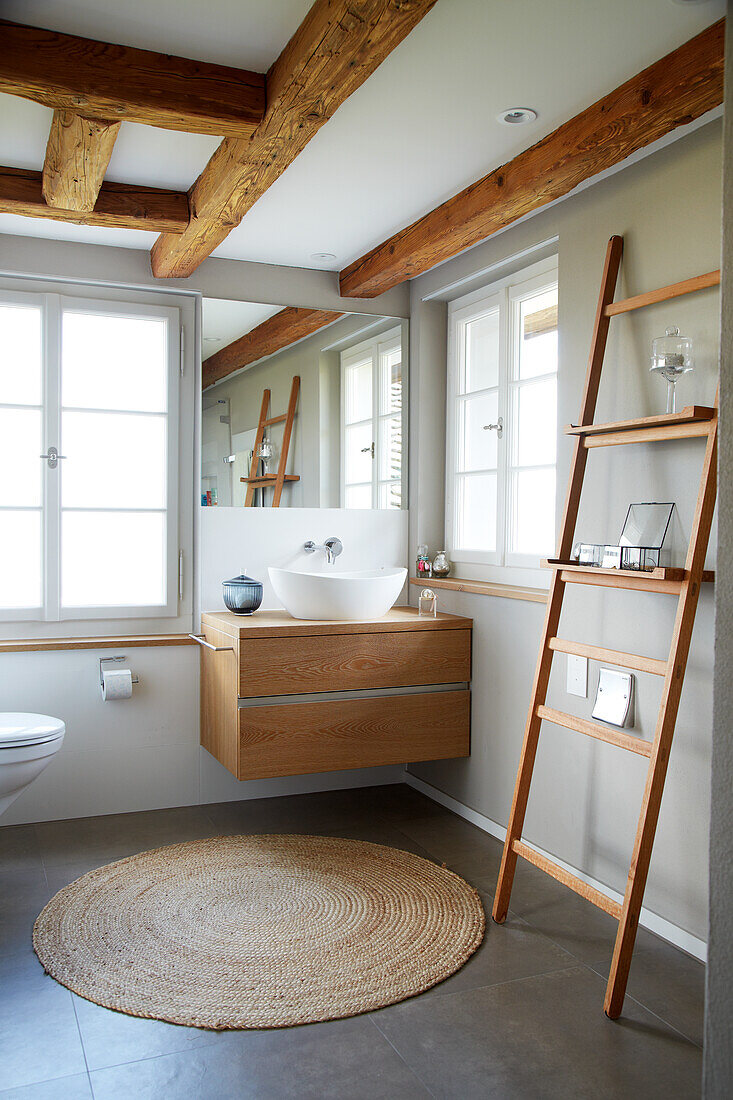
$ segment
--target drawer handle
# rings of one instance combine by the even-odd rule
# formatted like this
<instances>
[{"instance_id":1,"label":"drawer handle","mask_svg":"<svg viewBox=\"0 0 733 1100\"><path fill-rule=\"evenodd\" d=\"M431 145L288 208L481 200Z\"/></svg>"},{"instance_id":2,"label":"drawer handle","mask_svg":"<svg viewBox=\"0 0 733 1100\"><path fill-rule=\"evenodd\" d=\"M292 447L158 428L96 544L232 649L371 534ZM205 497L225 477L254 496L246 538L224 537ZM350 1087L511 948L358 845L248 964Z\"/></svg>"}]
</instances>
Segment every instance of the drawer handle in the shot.
<instances>
[{"instance_id":1,"label":"drawer handle","mask_svg":"<svg viewBox=\"0 0 733 1100\"><path fill-rule=\"evenodd\" d=\"M234 653L234 647L232 646L218 647L207 641L203 635L198 635L190 633L189 632L188 637L194 640L200 645L216 652L230 651Z\"/></svg>"}]
</instances>

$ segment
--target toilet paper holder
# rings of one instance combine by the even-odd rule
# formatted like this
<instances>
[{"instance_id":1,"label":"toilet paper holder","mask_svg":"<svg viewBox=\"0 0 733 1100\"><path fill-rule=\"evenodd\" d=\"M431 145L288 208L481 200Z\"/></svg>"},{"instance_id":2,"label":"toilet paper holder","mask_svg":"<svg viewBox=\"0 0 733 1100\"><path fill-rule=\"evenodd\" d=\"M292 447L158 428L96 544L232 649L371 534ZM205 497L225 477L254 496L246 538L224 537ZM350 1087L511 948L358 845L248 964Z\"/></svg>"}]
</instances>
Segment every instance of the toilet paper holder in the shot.
<instances>
[{"instance_id":1,"label":"toilet paper holder","mask_svg":"<svg viewBox=\"0 0 733 1100\"><path fill-rule=\"evenodd\" d=\"M103 666L105 662L122 662L127 658L123 655L119 656L113 656L99 659L99 676L100 688L102 688L104 684L103 677L103 673L104 669ZM133 685L139 684L139 678L137 675L133 675L131 681Z\"/></svg>"}]
</instances>

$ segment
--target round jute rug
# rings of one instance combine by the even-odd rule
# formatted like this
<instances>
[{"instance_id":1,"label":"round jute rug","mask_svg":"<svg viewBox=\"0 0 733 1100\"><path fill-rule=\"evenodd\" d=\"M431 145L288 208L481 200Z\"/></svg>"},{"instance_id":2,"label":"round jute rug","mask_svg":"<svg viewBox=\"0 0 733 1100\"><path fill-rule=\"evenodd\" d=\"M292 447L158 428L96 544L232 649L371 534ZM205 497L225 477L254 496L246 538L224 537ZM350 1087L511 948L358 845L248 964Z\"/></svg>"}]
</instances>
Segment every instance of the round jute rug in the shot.
<instances>
[{"instance_id":1,"label":"round jute rug","mask_svg":"<svg viewBox=\"0 0 733 1100\"><path fill-rule=\"evenodd\" d=\"M212 1029L274 1028L351 1016L412 997L448 977L465 963L484 938L485 918L479 895L459 876L413 854L373 843L317 836L281 835L242 835L199 840L144 852L91 871L56 894L35 922L34 948L47 973L78 994L100 1005L133 1015Z\"/></svg>"}]
</instances>

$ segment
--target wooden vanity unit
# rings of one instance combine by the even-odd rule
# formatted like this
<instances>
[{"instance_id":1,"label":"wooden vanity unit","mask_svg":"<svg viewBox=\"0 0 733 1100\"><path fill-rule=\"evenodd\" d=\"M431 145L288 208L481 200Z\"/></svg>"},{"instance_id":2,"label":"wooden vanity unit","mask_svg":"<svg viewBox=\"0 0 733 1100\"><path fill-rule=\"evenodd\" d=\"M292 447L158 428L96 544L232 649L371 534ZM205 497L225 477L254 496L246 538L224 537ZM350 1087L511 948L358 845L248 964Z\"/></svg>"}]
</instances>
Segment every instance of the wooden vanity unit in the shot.
<instances>
[{"instance_id":1,"label":"wooden vanity unit","mask_svg":"<svg viewBox=\"0 0 733 1100\"><path fill-rule=\"evenodd\" d=\"M202 615L201 682L201 745L241 780L469 756L470 744L471 619L446 614L421 619L414 608L396 607L378 621L298 621L283 611L261 611L246 617L225 612Z\"/></svg>"}]
</instances>

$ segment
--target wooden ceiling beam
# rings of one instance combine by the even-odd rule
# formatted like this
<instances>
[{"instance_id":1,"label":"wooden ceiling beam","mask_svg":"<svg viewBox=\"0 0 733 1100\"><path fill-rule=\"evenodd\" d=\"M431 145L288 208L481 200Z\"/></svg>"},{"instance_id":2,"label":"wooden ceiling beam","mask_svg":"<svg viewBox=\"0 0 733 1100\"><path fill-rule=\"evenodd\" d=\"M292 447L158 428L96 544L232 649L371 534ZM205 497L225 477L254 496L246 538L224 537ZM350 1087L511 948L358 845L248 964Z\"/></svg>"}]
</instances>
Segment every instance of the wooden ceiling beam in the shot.
<instances>
[{"instance_id":1,"label":"wooden ceiling beam","mask_svg":"<svg viewBox=\"0 0 733 1100\"><path fill-rule=\"evenodd\" d=\"M47 146L42 176L42 190L45 201L51 207L87 213L93 211L108 166L121 123L88 119L68 110L56 109L53 115Z\"/></svg>"},{"instance_id":2,"label":"wooden ceiling beam","mask_svg":"<svg viewBox=\"0 0 733 1100\"><path fill-rule=\"evenodd\" d=\"M293 307L288 307L275 314L239 338L203 361L203 388L210 386L238 370L287 347L325 327L341 317L342 313Z\"/></svg>"},{"instance_id":3,"label":"wooden ceiling beam","mask_svg":"<svg viewBox=\"0 0 733 1100\"><path fill-rule=\"evenodd\" d=\"M224 139L189 192L192 218L190 227L181 237L163 236L156 242L151 255L153 273L160 278L188 277L227 236L347 98L358 89L432 7L437 0L317 0L267 75L267 110L264 119L250 140Z\"/></svg>"},{"instance_id":4,"label":"wooden ceiling beam","mask_svg":"<svg viewBox=\"0 0 733 1100\"><path fill-rule=\"evenodd\" d=\"M564 196L584 182L618 164L636 152L723 103L724 27L723 19L620 86L506 164L481 179L349 265L340 273L340 291L343 296L372 298L475 245L520 218Z\"/></svg>"},{"instance_id":5,"label":"wooden ceiling beam","mask_svg":"<svg viewBox=\"0 0 733 1100\"><path fill-rule=\"evenodd\" d=\"M86 118L132 122L170 129L220 136L249 137L264 117L265 106L265 78L263 74L80 37L0 20L0 91L39 102L48 107L80 112Z\"/></svg>"},{"instance_id":6,"label":"wooden ceiling beam","mask_svg":"<svg viewBox=\"0 0 733 1100\"><path fill-rule=\"evenodd\" d=\"M188 199L185 193L154 188L107 182L102 184L94 209L90 212L67 210L48 206L42 194L42 173L34 171L0 166L0 212L110 228L127 228L158 232L182 232L189 223Z\"/></svg>"}]
</instances>

